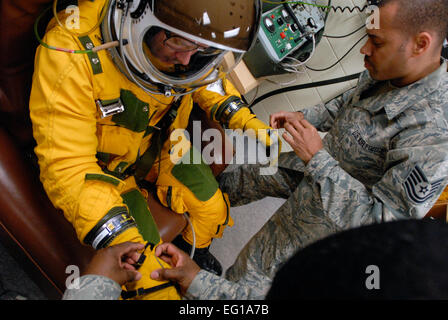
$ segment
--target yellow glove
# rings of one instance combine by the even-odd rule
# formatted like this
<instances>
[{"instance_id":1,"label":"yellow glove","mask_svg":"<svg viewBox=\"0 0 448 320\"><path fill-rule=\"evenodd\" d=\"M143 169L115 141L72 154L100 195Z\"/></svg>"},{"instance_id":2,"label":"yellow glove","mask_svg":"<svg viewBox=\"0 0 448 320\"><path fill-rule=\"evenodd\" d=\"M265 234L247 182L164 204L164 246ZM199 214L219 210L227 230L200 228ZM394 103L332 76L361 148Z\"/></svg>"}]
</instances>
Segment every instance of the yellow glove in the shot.
<instances>
[{"instance_id":1,"label":"yellow glove","mask_svg":"<svg viewBox=\"0 0 448 320\"><path fill-rule=\"evenodd\" d=\"M268 152L267 156L272 158L274 155L278 157L280 154L282 145L281 140L278 134L278 130L276 130L266 124L257 118L253 118L246 122L245 128L245 132L250 136L255 136L255 138L265 146Z\"/></svg>"},{"instance_id":2,"label":"yellow glove","mask_svg":"<svg viewBox=\"0 0 448 320\"><path fill-rule=\"evenodd\" d=\"M237 129L242 128L247 135L251 136L256 139L260 142L266 147L267 151L267 156L270 158L275 158L274 164L280 155L282 143L277 130L274 129L258 119L257 119L255 115L251 113L250 109L246 107L239 109L230 119L229 126L232 129Z\"/></svg>"}]
</instances>

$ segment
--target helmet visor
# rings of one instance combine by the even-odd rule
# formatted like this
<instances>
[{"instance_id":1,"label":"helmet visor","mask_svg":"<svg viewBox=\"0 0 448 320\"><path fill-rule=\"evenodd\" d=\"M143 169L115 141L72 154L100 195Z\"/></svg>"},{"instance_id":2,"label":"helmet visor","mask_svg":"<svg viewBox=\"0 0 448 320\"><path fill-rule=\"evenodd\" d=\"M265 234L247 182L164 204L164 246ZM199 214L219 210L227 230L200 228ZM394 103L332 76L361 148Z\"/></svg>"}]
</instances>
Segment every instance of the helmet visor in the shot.
<instances>
[{"instance_id":1,"label":"helmet visor","mask_svg":"<svg viewBox=\"0 0 448 320\"><path fill-rule=\"evenodd\" d=\"M256 28L258 22L260 9L256 7L254 0L227 1L223 0L195 0L193 6L190 1L180 0L172 0L168 1L156 0L154 3L154 15L162 22L172 27L180 30L184 30L191 35L232 48L244 51L247 51L250 47L257 31Z\"/></svg>"}]
</instances>

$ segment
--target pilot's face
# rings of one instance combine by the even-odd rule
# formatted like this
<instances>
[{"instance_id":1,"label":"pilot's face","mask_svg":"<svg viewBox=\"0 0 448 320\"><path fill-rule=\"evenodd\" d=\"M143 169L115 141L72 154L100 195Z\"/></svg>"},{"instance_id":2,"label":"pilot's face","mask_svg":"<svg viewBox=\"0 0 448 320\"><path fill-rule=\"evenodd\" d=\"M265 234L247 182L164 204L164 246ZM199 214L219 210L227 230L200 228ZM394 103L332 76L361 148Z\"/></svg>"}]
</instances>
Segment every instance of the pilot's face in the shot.
<instances>
[{"instance_id":1,"label":"pilot's face","mask_svg":"<svg viewBox=\"0 0 448 320\"><path fill-rule=\"evenodd\" d=\"M191 56L195 54L198 50L193 48L198 47L194 43L180 37L171 37L167 42L167 35L164 30L161 30L152 37L148 45L153 55L165 63L171 64L175 64L188 65L190 61ZM192 48L191 44L195 45Z\"/></svg>"}]
</instances>

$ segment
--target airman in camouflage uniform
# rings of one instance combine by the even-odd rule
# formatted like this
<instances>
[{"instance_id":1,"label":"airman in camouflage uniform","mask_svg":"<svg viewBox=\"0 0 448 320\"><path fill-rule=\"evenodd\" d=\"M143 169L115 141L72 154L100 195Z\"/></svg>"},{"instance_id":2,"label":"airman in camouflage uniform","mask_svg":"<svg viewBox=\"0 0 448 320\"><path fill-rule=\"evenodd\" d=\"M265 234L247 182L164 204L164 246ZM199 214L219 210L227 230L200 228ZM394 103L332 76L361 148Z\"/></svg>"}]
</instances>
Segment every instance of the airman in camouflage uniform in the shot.
<instances>
[{"instance_id":1,"label":"airman in camouflage uniform","mask_svg":"<svg viewBox=\"0 0 448 320\"><path fill-rule=\"evenodd\" d=\"M358 86L326 104L320 104L302 111L306 119L320 131L328 132L323 141L324 146L306 165L293 153L282 154L279 160L279 169L276 174L269 176L259 175L260 168L256 165L244 165L221 175L220 184L223 191L228 193L233 206L240 205L269 196L288 199L283 205L243 249L234 265L226 272L226 278L220 278L202 270L198 273L189 287L186 297L190 299L263 299L276 272L298 249L336 232L363 225L407 218L423 218L432 206L448 183L448 86L447 65L445 61L437 70L419 81L401 88L393 87L389 81L374 81L366 70L360 77Z\"/></svg>"}]
</instances>

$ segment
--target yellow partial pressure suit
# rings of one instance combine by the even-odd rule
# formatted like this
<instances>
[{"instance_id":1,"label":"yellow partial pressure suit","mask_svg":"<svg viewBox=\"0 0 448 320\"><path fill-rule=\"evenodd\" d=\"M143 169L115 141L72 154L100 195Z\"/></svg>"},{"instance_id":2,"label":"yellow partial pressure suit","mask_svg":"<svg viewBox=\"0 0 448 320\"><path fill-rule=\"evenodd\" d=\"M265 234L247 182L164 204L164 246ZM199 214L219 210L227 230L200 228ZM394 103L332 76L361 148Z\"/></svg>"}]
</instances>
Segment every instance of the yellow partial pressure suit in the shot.
<instances>
[{"instance_id":1,"label":"yellow partial pressure suit","mask_svg":"<svg viewBox=\"0 0 448 320\"><path fill-rule=\"evenodd\" d=\"M195 101L213 121L220 121L223 106L232 101L239 101L240 95L228 80L224 79L219 83L203 88L183 97L173 110L174 98L157 95L155 99L125 77L114 64L107 51L85 54L72 54L39 47L36 56L30 104L30 110L41 174L41 180L50 199L56 207L62 209L66 218L74 227L80 241L97 249L126 241L147 243L146 258L140 270L143 276L141 280L126 287L131 296L147 299L178 299L179 295L173 284L151 280L149 275L152 270L169 266L154 256L155 247L161 240L148 208L144 192L138 187L137 182L143 179L156 186L158 197L162 204L181 214L188 212L196 233L196 248L209 246L212 238L221 236L224 228L233 224L229 211L230 205L226 194L222 193L208 166L203 163L192 165L181 163L182 157L191 157L197 151L193 148L182 148L180 153L173 156L173 151L176 141L163 140L158 127L165 115L173 117L168 131L186 127ZM101 33L99 28L87 36L78 37L67 32L52 21L43 40L47 43L57 47L82 50L101 45ZM269 128L256 118L246 106L231 116L226 125L230 128L255 129ZM96 24L104 0L80 2L81 32L88 30ZM108 116L104 113L108 106L124 106L123 111ZM188 242L192 242L191 228L187 228L183 236ZM151 153L151 146L161 143L157 154Z\"/></svg>"}]
</instances>

